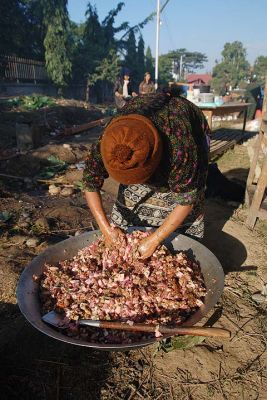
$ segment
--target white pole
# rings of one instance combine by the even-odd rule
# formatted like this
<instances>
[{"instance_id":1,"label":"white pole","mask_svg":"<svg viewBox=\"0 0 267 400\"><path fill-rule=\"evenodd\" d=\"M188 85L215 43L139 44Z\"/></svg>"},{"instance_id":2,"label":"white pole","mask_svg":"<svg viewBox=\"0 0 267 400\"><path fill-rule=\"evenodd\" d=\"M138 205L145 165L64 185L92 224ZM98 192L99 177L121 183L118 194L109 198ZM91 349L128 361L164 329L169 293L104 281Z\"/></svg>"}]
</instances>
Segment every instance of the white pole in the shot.
<instances>
[{"instance_id":1,"label":"white pole","mask_svg":"<svg viewBox=\"0 0 267 400\"><path fill-rule=\"evenodd\" d=\"M180 58L180 74L179 78L180 82L182 78L183 64L182 66L183 62L183 55L181 55Z\"/></svg>"},{"instance_id":2,"label":"white pole","mask_svg":"<svg viewBox=\"0 0 267 400\"><path fill-rule=\"evenodd\" d=\"M158 85L158 67L159 49L159 40L160 22L160 0L157 0L157 16L156 35L156 46L155 65L155 88L157 91Z\"/></svg>"}]
</instances>

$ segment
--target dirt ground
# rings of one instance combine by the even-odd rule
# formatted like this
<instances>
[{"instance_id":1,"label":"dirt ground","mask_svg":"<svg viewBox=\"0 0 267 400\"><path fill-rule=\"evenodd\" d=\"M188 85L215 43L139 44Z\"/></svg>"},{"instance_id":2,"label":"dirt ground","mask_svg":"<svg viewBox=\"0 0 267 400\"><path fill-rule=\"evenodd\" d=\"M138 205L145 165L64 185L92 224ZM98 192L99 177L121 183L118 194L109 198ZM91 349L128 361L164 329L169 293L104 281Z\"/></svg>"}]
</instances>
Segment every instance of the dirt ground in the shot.
<instances>
[{"instance_id":1,"label":"dirt ground","mask_svg":"<svg viewBox=\"0 0 267 400\"><path fill-rule=\"evenodd\" d=\"M65 344L49 338L31 327L20 313L16 301L15 291L19 276L28 263L48 246L70 236L94 228L94 222L77 185L82 173L76 164L83 159L91 142L99 135L99 130L95 129L64 141L46 141L43 145L48 146L0 163L0 172L20 176L22 180L0 177L0 212L9 212L5 221L0 222L0 377L1 399L6 400L85 400L142 399L165 400L257 400L267 399L266 302L259 303L252 299L253 294L260 292L267 283L267 225L259 221L253 231L248 230L244 223L247 211L243 205L214 199L206 201L206 230L204 243L220 260L225 272L225 287L223 296L211 314L217 326L232 330L232 339L207 339L199 345L187 350L177 350L167 353L158 350L154 345L139 350L124 352L101 352ZM217 161L220 169L228 177L244 183L248 172L249 164L246 146L238 145ZM62 173L51 178L48 183L37 182L34 177L45 168L47 157L53 153L67 163L67 169ZM109 215L116 193L115 182L107 181L103 190L104 203ZM51 182L61 189L59 194L53 196L48 192ZM70 195L64 196L62 189L71 189Z\"/></svg>"}]
</instances>

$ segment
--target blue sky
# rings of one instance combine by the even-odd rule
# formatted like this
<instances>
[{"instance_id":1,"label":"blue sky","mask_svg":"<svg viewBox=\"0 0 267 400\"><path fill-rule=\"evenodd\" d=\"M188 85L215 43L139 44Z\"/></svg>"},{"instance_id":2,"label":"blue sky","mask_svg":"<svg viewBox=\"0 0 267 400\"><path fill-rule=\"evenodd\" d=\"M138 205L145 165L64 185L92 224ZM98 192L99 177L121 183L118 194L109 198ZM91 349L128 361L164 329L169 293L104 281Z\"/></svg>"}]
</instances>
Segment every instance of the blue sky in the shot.
<instances>
[{"instance_id":1,"label":"blue sky","mask_svg":"<svg viewBox=\"0 0 267 400\"><path fill-rule=\"evenodd\" d=\"M202 72L210 71L216 59L220 59L221 52L225 43L237 40L241 41L247 50L248 61L252 64L258 55L267 55L267 0L170 0L161 16L160 49L160 54L179 48L185 48L190 51L199 51L205 53L209 60ZM125 5L116 20L115 26L127 20L132 25L141 21L156 9L156 0L124 0ZM83 22L85 18L85 11L89 0L68 0L68 6L70 17L74 22ZM119 0L92 0L91 4L96 5L101 22L110 10L118 4ZM154 19L142 31L146 46L150 46L154 55L155 51L155 41L156 23ZM161 0L162 5L166 0Z\"/></svg>"}]
</instances>

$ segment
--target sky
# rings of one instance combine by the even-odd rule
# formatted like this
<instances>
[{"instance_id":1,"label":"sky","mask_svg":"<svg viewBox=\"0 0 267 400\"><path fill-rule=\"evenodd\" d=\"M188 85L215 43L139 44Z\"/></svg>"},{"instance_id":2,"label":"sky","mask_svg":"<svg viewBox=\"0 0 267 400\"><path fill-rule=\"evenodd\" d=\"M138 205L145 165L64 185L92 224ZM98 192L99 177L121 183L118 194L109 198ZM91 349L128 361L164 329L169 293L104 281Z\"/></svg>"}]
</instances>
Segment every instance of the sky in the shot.
<instances>
[{"instance_id":1,"label":"sky","mask_svg":"<svg viewBox=\"0 0 267 400\"><path fill-rule=\"evenodd\" d=\"M171 50L185 48L189 51L198 51L207 55L208 61L200 72L211 71L216 59L220 61L222 48L226 42L241 41L247 51L247 59L252 64L259 55L267 56L267 25L266 21L267 11L267 0L170 0L161 16L160 41L160 54L164 54ZM140 22L156 10L157 0L124 0L125 5L116 18L115 27L128 20L131 26ZM85 22L85 11L89 0L68 0L68 7L70 19L76 22ZM142 32L146 47L150 45L153 55L155 55L156 19L146 25ZM96 5L100 21L104 19L110 10L116 7L120 0L92 0L91 4ZM166 0L161 0L162 5Z\"/></svg>"}]
</instances>

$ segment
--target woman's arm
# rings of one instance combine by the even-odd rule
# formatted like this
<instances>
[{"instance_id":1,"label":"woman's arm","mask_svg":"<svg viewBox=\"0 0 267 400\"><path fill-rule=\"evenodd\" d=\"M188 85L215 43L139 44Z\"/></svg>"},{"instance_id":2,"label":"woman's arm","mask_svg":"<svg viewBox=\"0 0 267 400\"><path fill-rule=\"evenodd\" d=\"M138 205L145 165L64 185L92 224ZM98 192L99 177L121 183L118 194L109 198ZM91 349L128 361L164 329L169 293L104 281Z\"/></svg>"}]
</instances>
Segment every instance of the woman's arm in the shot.
<instances>
[{"instance_id":1,"label":"woman's arm","mask_svg":"<svg viewBox=\"0 0 267 400\"><path fill-rule=\"evenodd\" d=\"M142 258L147 258L151 256L159 244L171 234L180 226L191 211L194 205L177 205L174 210L170 213L161 226L149 236L140 242L139 248L139 252Z\"/></svg>"},{"instance_id":2,"label":"woman's arm","mask_svg":"<svg viewBox=\"0 0 267 400\"><path fill-rule=\"evenodd\" d=\"M102 198L99 192L91 192L85 191L85 196L88 206L90 209L96 221L99 228L105 237L106 237L110 234L111 228L104 210L102 202Z\"/></svg>"},{"instance_id":3,"label":"woman's arm","mask_svg":"<svg viewBox=\"0 0 267 400\"><path fill-rule=\"evenodd\" d=\"M121 235L123 235L123 231L118 228L111 227L103 207L101 194L97 191L93 192L85 191L85 197L88 205L105 239L105 241L108 246L112 245L115 240Z\"/></svg>"}]
</instances>

